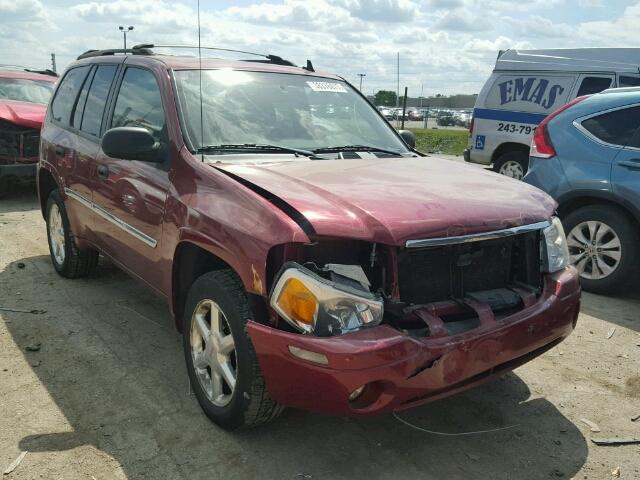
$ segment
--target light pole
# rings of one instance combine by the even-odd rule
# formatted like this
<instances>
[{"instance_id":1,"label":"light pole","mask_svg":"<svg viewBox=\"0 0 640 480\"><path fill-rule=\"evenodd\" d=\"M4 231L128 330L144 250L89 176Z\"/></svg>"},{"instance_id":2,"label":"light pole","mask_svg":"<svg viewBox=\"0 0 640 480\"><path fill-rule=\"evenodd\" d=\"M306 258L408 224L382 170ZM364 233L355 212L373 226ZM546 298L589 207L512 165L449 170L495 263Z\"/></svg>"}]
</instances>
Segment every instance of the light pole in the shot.
<instances>
[{"instance_id":1,"label":"light pole","mask_svg":"<svg viewBox=\"0 0 640 480\"><path fill-rule=\"evenodd\" d=\"M126 43L127 33L129 30L129 32L133 30L134 28L134 26L129 26L126 28L123 26L119 26L119 30L123 33L124 37L124 48L126 51Z\"/></svg>"},{"instance_id":2,"label":"light pole","mask_svg":"<svg viewBox=\"0 0 640 480\"><path fill-rule=\"evenodd\" d=\"M359 73L357 74L360 78L359 90L362 91L363 76L364 78L366 75L366 73Z\"/></svg>"}]
</instances>

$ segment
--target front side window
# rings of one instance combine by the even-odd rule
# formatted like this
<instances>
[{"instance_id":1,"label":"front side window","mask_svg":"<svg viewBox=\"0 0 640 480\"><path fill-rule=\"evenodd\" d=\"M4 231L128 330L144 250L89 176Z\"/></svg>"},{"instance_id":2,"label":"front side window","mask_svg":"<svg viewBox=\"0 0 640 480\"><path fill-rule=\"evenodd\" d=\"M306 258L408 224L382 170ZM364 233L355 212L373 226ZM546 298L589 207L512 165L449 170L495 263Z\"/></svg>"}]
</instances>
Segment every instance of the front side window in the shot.
<instances>
[{"instance_id":1,"label":"front side window","mask_svg":"<svg viewBox=\"0 0 640 480\"><path fill-rule=\"evenodd\" d=\"M256 72L222 69L202 71L202 124L200 97L200 72L196 70L175 71L176 87L186 132L196 150L207 146L252 144L259 145L276 145L282 147L310 150L354 145L378 148L401 153L407 152L406 147L371 105L346 83L342 81L305 75Z\"/></svg>"},{"instance_id":2,"label":"front side window","mask_svg":"<svg viewBox=\"0 0 640 480\"><path fill-rule=\"evenodd\" d=\"M117 67L114 65L103 65L98 67L92 81L87 97L81 124L80 129L87 133L95 136L99 136L105 106L110 87L116 72Z\"/></svg>"},{"instance_id":3,"label":"front side window","mask_svg":"<svg viewBox=\"0 0 640 480\"><path fill-rule=\"evenodd\" d=\"M621 146L627 146L632 139L634 134L640 127L640 106L621 109L598 115L583 121L582 126L594 136L600 140L609 144Z\"/></svg>"},{"instance_id":4,"label":"front side window","mask_svg":"<svg viewBox=\"0 0 640 480\"><path fill-rule=\"evenodd\" d=\"M52 103L51 108L52 115L55 120L65 125L70 125L70 117L75 105L78 94L83 84L85 78L89 70L90 66L83 66L72 69L68 72L63 79L58 89L55 97Z\"/></svg>"},{"instance_id":5,"label":"front side window","mask_svg":"<svg viewBox=\"0 0 640 480\"><path fill-rule=\"evenodd\" d=\"M165 117L159 87L153 74L147 70L130 67L126 71L121 85L118 94L112 120L111 127L125 127L130 126L147 128L157 139L161 138L165 123Z\"/></svg>"},{"instance_id":6,"label":"front side window","mask_svg":"<svg viewBox=\"0 0 640 480\"><path fill-rule=\"evenodd\" d=\"M0 78L0 99L20 101L43 104L47 104L54 90L54 82L23 79L5 78Z\"/></svg>"},{"instance_id":7,"label":"front side window","mask_svg":"<svg viewBox=\"0 0 640 480\"><path fill-rule=\"evenodd\" d=\"M613 79L606 77L585 77L582 82L578 91L577 96L589 95L593 94L598 93L610 87Z\"/></svg>"}]
</instances>

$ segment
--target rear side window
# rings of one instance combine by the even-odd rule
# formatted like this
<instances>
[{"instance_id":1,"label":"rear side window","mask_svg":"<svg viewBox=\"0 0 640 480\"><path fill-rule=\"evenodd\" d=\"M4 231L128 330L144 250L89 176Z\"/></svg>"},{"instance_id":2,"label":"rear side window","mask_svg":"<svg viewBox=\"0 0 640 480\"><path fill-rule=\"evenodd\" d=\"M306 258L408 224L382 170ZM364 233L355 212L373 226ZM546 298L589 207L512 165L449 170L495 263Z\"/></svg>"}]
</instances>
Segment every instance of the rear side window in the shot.
<instances>
[{"instance_id":1,"label":"rear side window","mask_svg":"<svg viewBox=\"0 0 640 480\"><path fill-rule=\"evenodd\" d=\"M95 67L89 74L84 82L83 86L76 102L76 106L73 115L71 126L78 128L80 126L86 100L93 76L95 75Z\"/></svg>"},{"instance_id":2,"label":"rear side window","mask_svg":"<svg viewBox=\"0 0 640 480\"><path fill-rule=\"evenodd\" d=\"M74 108L77 97L84 80L89 70L90 66L83 66L72 69L66 74L59 87L51 107L52 115L55 120L69 127L71 114Z\"/></svg>"},{"instance_id":3,"label":"rear side window","mask_svg":"<svg viewBox=\"0 0 640 480\"><path fill-rule=\"evenodd\" d=\"M598 93L610 87L612 82L612 78L602 77L585 77L582 81L577 96L588 95Z\"/></svg>"},{"instance_id":4,"label":"rear side window","mask_svg":"<svg viewBox=\"0 0 640 480\"><path fill-rule=\"evenodd\" d=\"M629 145L635 132L640 128L640 105L635 107L625 108L602 114L588 119L582 122L582 126L589 132L601 141L614 145L625 146Z\"/></svg>"},{"instance_id":5,"label":"rear side window","mask_svg":"<svg viewBox=\"0 0 640 480\"><path fill-rule=\"evenodd\" d=\"M147 70L129 67L126 71L118 93L112 120L111 127L119 127L130 126L147 128L159 140L165 125L165 117L159 87L153 74Z\"/></svg>"},{"instance_id":6,"label":"rear side window","mask_svg":"<svg viewBox=\"0 0 640 480\"><path fill-rule=\"evenodd\" d=\"M619 77L619 86L622 87L631 87L640 86L640 77L632 76L628 76L622 75L620 76Z\"/></svg>"},{"instance_id":7,"label":"rear side window","mask_svg":"<svg viewBox=\"0 0 640 480\"><path fill-rule=\"evenodd\" d=\"M114 65L104 65L98 67L92 81L88 94L80 128L82 131L95 136L99 136L102 119L105 106L110 87L116 72L117 67Z\"/></svg>"}]
</instances>

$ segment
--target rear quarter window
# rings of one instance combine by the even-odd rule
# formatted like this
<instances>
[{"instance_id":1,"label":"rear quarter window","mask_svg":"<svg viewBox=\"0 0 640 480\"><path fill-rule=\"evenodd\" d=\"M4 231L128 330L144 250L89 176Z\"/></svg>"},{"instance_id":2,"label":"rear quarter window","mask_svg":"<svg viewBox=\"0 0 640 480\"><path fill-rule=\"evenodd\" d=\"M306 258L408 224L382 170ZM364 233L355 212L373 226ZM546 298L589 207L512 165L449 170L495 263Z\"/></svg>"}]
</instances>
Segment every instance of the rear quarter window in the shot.
<instances>
[{"instance_id":1,"label":"rear quarter window","mask_svg":"<svg viewBox=\"0 0 640 480\"><path fill-rule=\"evenodd\" d=\"M76 101L78 94L89 71L90 65L70 69L61 82L51 106L52 118L66 126L70 126L70 120Z\"/></svg>"},{"instance_id":2,"label":"rear quarter window","mask_svg":"<svg viewBox=\"0 0 640 480\"><path fill-rule=\"evenodd\" d=\"M520 75L502 75L496 78L488 94L486 101L487 108L538 113L549 113L566 103L572 86L575 80L575 76L561 76L549 75L524 74Z\"/></svg>"},{"instance_id":3,"label":"rear quarter window","mask_svg":"<svg viewBox=\"0 0 640 480\"><path fill-rule=\"evenodd\" d=\"M635 107L624 108L595 116L581 122L582 127L599 140L612 145L625 146L629 145L634 137L634 133L640 128L640 106L633 106Z\"/></svg>"}]
</instances>

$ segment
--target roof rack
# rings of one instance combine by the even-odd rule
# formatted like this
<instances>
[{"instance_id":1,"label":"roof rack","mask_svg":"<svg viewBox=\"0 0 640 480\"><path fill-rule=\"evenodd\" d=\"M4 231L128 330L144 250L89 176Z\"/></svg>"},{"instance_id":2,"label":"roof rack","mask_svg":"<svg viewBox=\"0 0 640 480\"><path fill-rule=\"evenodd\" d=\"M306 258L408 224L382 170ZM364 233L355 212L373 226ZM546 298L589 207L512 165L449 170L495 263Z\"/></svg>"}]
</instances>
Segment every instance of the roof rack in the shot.
<instances>
[{"instance_id":1,"label":"roof rack","mask_svg":"<svg viewBox=\"0 0 640 480\"><path fill-rule=\"evenodd\" d=\"M58 77L58 74L52 70L48 69L38 70L40 69L34 69L20 65L12 64L0 64L0 68L6 68L16 70L26 71L26 72L39 74L53 76Z\"/></svg>"},{"instance_id":2,"label":"roof rack","mask_svg":"<svg viewBox=\"0 0 640 480\"><path fill-rule=\"evenodd\" d=\"M153 55L153 51L148 48L145 48L145 46L135 46L130 49L111 49L97 50L95 49L86 51L77 57L77 60L94 57L114 55L118 53L126 54L141 55Z\"/></svg>"},{"instance_id":3,"label":"roof rack","mask_svg":"<svg viewBox=\"0 0 640 480\"><path fill-rule=\"evenodd\" d=\"M279 56L270 54L263 54L249 51L211 46L185 45L166 45L144 44L140 44L133 47L135 50L145 49L149 50L155 48L173 48L196 49L220 51L238 53L262 57L270 63L287 66L296 66L294 63ZM252 62L257 60L248 60Z\"/></svg>"}]
</instances>

